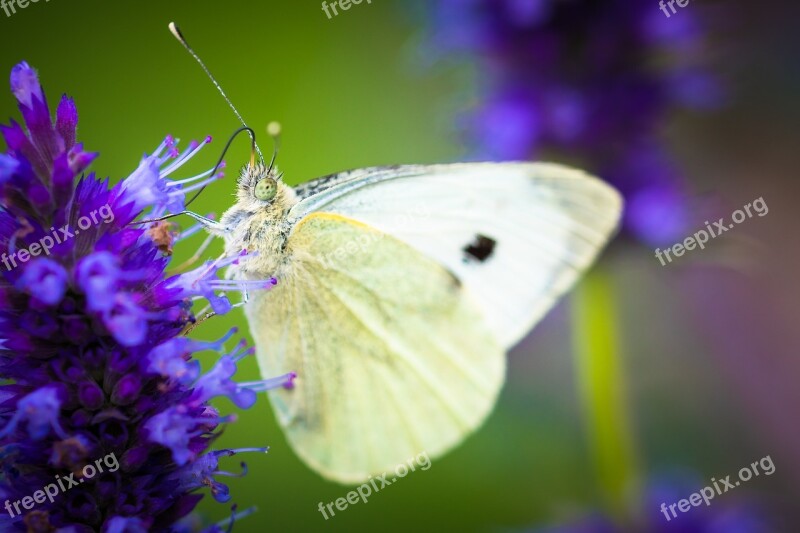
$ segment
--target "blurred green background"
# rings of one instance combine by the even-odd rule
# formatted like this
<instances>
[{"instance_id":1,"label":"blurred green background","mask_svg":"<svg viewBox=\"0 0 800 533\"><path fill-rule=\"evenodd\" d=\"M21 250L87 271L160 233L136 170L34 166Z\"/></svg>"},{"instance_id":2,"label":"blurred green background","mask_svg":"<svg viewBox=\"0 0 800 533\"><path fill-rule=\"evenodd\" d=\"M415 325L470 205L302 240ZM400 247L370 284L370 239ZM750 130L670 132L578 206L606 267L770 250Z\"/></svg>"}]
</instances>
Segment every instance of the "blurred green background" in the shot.
<instances>
[{"instance_id":1,"label":"blurred green background","mask_svg":"<svg viewBox=\"0 0 800 533\"><path fill-rule=\"evenodd\" d=\"M79 139L91 150L102 153L92 169L117 181L135 168L142 153L154 149L167 133L187 141L210 134L217 140L182 175L211 166L237 121L198 67L166 30L174 19L257 133L272 119L283 123L282 149L278 161L288 183L295 184L338 170L379 164L440 162L457 159L463 150L452 130L454 110L471 103L474 74L468 66L420 68L417 47L420 29L399 0L372 0L328 21L318 2L168 1L111 2L54 0L30 5L9 18L0 12L0 71L5 72L23 58L37 69L51 102L63 91L76 98L80 115ZM242 509L257 505L259 511L238 524L235 531L442 531L501 531L525 529L607 505L607 489L595 463L581 374L573 354L575 299L567 299L510 355L508 383L489 422L455 451L356 505L326 521L316 507L344 496L351 489L324 481L298 461L274 420L266 397L239 417L218 442L218 447L271 446L266 456L246 456L248 476L230 481L233 500ZM797 459L789 457L797 442L797 403L785 387L800 377L796 360L765 352L754 366L716 356L702 322L703 303L716 297L715 283L739 287L737 279L683 273L678 266L667 273L646 249L608 254L599 268L618 291L618 318L625 334L619 341L627 386L611 384L633 421L629 433L618 438L638 449L618 467L642 474L663 469L689 469L703 482L771 454L777 467L776 475L751 481L748 488L778 506L796 499ZM796 76L783 71L784 60L773 55L769 26L780 10L756 13L732 57L752 70L742 76L733 110L703 119L676 117L664 133L704 191L724 190L728 212L763 194L771 215L745 224L734 240L758 239L762 248L736 249L755 261L755 288L736 302L746 325L748 309L777 308L788 325L796 323L797 214L796 152ZM229 153L227 178L211 187L191 206L199 213L220 213L233 203L235 169L248 158L247 143L240 139ZM194 335L213 340L235 324L247 331L244 315L238 310L203 324ZM207 496L199 509L210 520L223 520L231 510ZM3 120L18 116L10 93L0 98ZM259 378L254 358L243 363L239 376L244 381ZM178 263L203 240L198 236L177 248ZM753 389L751 368L767 369ZM723 257L723 244L702 259ZM591 288L580 286L577 293L592 299ZM218 405L225 413L237 411L228 402ZM261 148L270 153L271 145L262 133ZM221 246L216 242L206 256L218 255ZM239 456L224 465L237 471Z\"/></svg>"}]
</instances>

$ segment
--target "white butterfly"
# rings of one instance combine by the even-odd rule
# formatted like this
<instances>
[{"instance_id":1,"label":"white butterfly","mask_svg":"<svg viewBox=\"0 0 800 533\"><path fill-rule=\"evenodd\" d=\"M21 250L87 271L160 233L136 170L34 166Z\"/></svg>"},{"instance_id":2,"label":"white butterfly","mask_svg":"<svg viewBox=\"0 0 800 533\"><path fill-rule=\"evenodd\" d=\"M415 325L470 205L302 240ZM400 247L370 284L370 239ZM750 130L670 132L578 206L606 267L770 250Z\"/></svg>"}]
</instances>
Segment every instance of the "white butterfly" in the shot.
<instances>
[{"instance_id":1,"label":"white butterfly","mask_svg":"<svg viewBox=\"0 0 800 533\"><path fill-rule=\"evenodd\" d=\"M298 374L294 388L269 391L271 402L293 448L307 464L332 481L359 483L425 451L433 458L458 444L482 423L492 409L505 377L505 352L523 337L592 262L618 225L622 207L620 195L607 184L582 172L550 163L485 163L367 168L321 178L294 189L284 184L271 163L265 166L251 129L244 125L253 139L253 156L240 175L236 203L217 223L189 212L213 233L225 238L226 253L232 256L247 250L253 257L232 266L229 275L240 280L278 278L275 289L252 293L244 307L256 345L260 369L265 378L293 371ZM169 29L201 65L225 98L225 93L173 23Z\"/></svg>"},{"instance_id":2,"label":"white butterfly","mask_svg":"<svg viewBox=\"0 0 800 533\"><path fill-rule=\"evenodd\" d=\"M236 204L224 214L215 230L226 242L226 254L235 255L245 249L255 257L230 268L235 279L278 279L275 289L251 293L245 307L263 377L295 371L298 375L294 388L270 391L271 402L293 448L307 464L330 480L357 483L386 470L423 450L433 457L445 453L477 428L489 414L504 380L506 351L521 339L591 263L617 226L621 210L621 196L610 186L582 172L552 163L476 163L368 168L325 177L293 189L279 180L275 170L259 164L245 166L240 177Z\"/></svg>"}]
</instances>

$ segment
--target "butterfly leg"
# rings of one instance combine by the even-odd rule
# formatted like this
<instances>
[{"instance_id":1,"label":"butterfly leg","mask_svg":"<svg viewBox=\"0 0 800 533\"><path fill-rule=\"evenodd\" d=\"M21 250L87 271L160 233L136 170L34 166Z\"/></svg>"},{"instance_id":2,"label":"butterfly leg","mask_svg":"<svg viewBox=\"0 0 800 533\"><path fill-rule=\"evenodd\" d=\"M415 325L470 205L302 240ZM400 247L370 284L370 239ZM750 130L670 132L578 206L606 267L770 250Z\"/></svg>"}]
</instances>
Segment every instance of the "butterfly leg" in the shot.
<instances>
[{"instance_id":1,"label":"butterfly leg","mask_svg":"<svg viewBox=\"0 0 800 533\"><path fill-rule=\"evenodd\" d=\"M234 307L240 307L246 304L249 300L249 292L246 286L242 285L240 289L239 289L242 295L242 298L240 302L234 305ZM225 275L225 279L238 279L234 270L228 269ZM246 253L246 249L244 252Z\"/></svg>"},{"instance_id":2,"label":"butterfly leg","mask_svg":"<svg viewBox=\"0 0 800 533\"><path fill-rule=\"evenodd\" d=\"M211 219L190 211L181 211L152 219L138 220L130 223L127 225L134 225L158 222L181 215L187 215L200 223L204 229L216 236L222 236L228 233L228 230L226 226L218 222Z\"/></svg>"},{"instance_id":3,"label":"butterfly leg","mask_svg":"<svg viewBox=\"0 0 800 533\"><path fill-rule=\"evenodd\" d=\"M229 233L225 225L211 219L190 211L183 211L175 215L184 214L198 221L203 227L213 235L219 236Z\"/></svg>"},{"instance_id":4,"label":"butterfly leg","mask_svg":"<svg viewBox=\"0 0 800 533\"><path fill-rule=\"evenodd\" d=\"M195 323L188 325L184 330L182 334L185 336L189 335L192 331L204 322L210 318L217 315L214 311L210 311L201 316L201 318L197 319Z\"/></svg>"}]
</instances>

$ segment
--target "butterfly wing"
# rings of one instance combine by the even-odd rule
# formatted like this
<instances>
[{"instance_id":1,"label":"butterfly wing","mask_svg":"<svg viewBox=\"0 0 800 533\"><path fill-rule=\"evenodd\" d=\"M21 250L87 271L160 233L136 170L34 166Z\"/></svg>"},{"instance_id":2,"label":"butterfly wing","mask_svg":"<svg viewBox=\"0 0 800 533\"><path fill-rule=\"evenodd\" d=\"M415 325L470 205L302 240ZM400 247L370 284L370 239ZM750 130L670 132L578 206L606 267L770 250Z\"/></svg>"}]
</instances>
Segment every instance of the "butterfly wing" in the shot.
<instances>
[{"instance_id":1,"label":"butterfly wing","mask_svg":"<svg viewBox=\"0 0 800 533\"><path fill-rule=\"evenodd\" d=\"M423 451L435 457L458 443L484 420L494 404L504 378L504 349L483 323L478 307L451 272L404 242L368 226L337 214L313 213L303 218L294 228L286 244L289 269L272 291L253 294L246 311L258 349L257 355L263 375L277 375L291 370L298 373L294 388L269 391L278 418L298 456L327 478L342 482L364 482L369 475L381 474Z\"/></svg>"},{"instance_id":2,"label":"butterfly wing","mask_svg":"<svg viewBox=\"0 0 800 533\"><path fill-rule=\"evenodd\" d=\"M568 289L595 258L618 224L622 207L621 197L613 188L583 172L555 164L539 163L467 163L462 164L423 166L418 165L363 169L321 178L297 189L301 200L290 213L290 218L298 220L315 211L335 213L361 221L406 243L443 266L458 278L477 303L484 321L506 348L516 344Z\"/></svg>"}]
</instances>

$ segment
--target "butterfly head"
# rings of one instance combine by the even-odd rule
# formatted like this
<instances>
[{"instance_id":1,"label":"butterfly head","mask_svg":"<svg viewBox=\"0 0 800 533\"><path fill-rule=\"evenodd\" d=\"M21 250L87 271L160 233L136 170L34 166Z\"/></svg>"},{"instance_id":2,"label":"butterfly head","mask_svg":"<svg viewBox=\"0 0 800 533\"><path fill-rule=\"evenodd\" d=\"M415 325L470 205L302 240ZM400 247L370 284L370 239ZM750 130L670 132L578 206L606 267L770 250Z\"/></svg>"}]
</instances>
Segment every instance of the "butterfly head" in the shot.
<instances>
[{"instance_id":1,"label":"butterfly head","mask_svg":"<svg viewBox=\"0 0 800 533\"><path fill-rule=\"evenodd\" d=\"M296 202L296 196L292 188L284 184L281 179L283 175L273 166L269 167L261 163L254 162L246 165L241 171L238 183L237 197L239 205L249 211L267 211L282 215L286 213Z\"/></svg>"}]
</instances>

